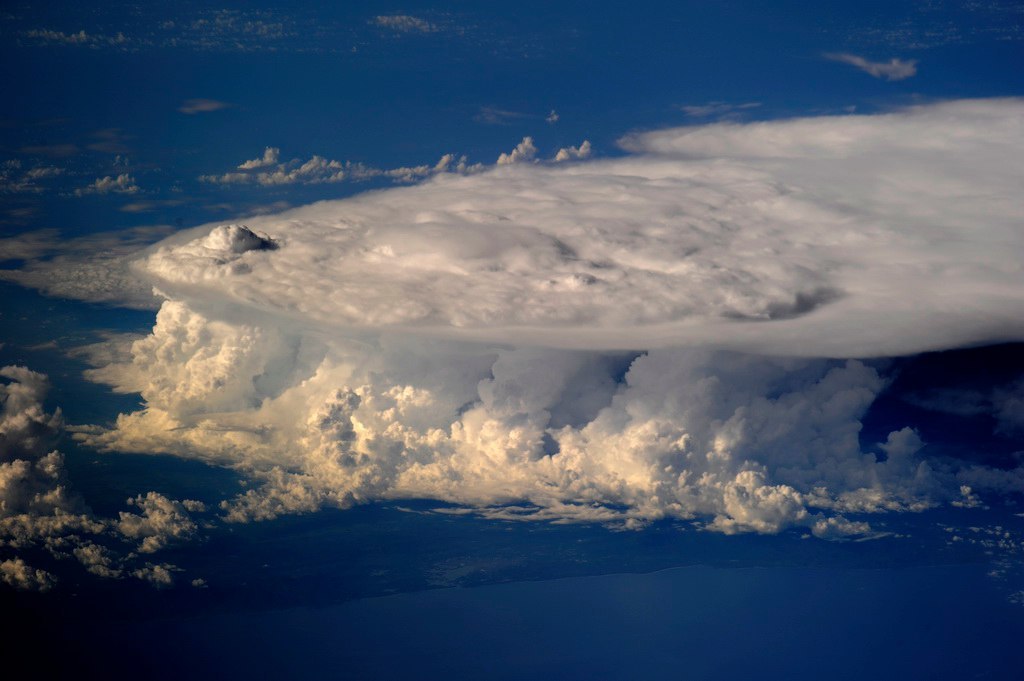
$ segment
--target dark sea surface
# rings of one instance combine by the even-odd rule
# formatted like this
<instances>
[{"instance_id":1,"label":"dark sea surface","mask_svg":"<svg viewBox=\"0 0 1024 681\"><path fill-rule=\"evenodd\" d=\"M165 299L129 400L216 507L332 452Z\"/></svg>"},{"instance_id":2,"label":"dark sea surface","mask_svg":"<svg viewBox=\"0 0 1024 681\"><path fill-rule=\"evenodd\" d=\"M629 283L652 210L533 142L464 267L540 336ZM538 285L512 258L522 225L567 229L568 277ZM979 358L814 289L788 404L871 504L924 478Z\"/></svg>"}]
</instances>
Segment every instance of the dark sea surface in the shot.
<instances>
[{"instance_id":1,"label":"dark sea surface","mask_svg":"<svg viewBox=\"0 0 1024 681\"><path fill-rule=\"evenodd\" d=\"M84 633L83 645L117 642L120 653L112 658L111 669L123 668L145 678L540 679L1020 679L1024 664L1024 610L987 578L983 564L878 569L685 567L644 574L617 574L434 590L360 599L329 607L305 607L115 624Z\"/></svg>"}]
</instances>

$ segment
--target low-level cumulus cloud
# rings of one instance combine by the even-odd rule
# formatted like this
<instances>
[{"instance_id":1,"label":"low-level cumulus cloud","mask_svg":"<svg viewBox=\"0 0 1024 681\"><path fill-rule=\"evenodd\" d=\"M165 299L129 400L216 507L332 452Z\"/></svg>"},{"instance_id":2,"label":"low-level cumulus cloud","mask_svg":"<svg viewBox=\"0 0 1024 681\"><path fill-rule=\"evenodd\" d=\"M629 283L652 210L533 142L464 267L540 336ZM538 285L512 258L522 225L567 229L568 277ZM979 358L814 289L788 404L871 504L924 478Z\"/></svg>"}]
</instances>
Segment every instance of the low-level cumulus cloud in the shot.
<instances>
[{"instance_id":1,"label":"low-level cumulus cloud","mask_svg":"<svg viewBox=\"0 0 1024 681\"><path fill-rule=\"evenodd\" d=\"M116 579L131 575L163 587L171 583L173 566L146 562L140 566L135 554L122 547L131 542L139 553L152 554L173 543L185 541L195 534L197 527L190 513L206 510L201 503L190 500L177 501L153 491L128 500L140 513L121 512L118 520L95 516L72 489L66 472L64 454L54 449L64 425L61 410L47 411L43 403L50 385L47 376L20 366L0 367L0 581L19 589L47 591L60 581L52 572L32 566L22 554L34 555L47 554L52 559L74 558L87 571L100 577Z\"/></svg>"}]
</instances>

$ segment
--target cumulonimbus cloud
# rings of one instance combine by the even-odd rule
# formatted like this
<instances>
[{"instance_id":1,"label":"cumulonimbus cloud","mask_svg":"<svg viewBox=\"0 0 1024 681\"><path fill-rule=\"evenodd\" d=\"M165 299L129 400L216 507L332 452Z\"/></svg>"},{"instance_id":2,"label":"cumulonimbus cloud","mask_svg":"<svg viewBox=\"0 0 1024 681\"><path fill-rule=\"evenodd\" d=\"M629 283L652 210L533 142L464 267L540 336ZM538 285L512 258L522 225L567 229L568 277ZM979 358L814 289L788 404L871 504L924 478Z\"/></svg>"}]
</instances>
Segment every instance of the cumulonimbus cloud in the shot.
<instances>
[{"instance_id":1,"label":"cumulonimbus cloud","mask_svg":"<svg viewBox=\"0 0 1024 681\"><path fill-rule=\"evenodd\" d=\"M378 499L431 498L464 504L499 518L616 522L634 527L659 518L699 519L711 530L773 532L795 525L823 538L870 533L869 524L853 514L975 503L978 494L1020 488L1024 472L927 459L919 433L899 426L873 447L860 444L861 419L887 381L874 365L853 359L1024 337L1024 285L1019 178L1024 175L1024 100L942 102L874 116L844 116L678 128L624 138L625 157L563 164L508 164L471 176L440 175L427 182L254 218L245 225L210 225L174 235L137 258L133 270L166 298L150 335L111 349L90 378L142 396L147 408L120 416L113 428L80 428L79 438L98 449L170 453L240 468L262 484L222 505L226 520L242 521Z\"/></svg>"}]
</instances>

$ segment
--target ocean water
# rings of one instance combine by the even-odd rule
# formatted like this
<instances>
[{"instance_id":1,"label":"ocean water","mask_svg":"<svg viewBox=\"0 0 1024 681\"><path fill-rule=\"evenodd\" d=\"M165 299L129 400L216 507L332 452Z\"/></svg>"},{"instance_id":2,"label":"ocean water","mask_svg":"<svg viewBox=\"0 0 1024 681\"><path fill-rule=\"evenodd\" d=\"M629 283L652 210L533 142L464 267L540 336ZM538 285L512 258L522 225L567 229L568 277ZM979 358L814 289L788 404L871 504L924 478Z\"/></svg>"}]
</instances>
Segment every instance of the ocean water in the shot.
<instances>
[{"instance_id":1,"label":"ocean water","mask_svg":"<svg viewBox=\"0 0 1024 681\"><path fill-rule=\"evenodd\" d=\"M685 567L644 574L617 574L424 591L361 599L327 607L307 607L136 622L89 633L99 640L119 642L115 664L150 678L431 679L876 679L1020 679L1024 674L1024 607L1009 601L980 564L878 569Z\"/></svg>"}]
</instances>

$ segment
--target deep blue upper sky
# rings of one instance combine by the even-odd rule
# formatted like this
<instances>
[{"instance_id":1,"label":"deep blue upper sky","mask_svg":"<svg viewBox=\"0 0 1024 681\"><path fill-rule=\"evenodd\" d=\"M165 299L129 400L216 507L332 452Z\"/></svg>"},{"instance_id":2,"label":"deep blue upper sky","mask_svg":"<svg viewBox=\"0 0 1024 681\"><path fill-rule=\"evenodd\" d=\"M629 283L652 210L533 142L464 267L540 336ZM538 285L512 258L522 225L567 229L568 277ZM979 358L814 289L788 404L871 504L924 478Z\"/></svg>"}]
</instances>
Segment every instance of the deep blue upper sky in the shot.
<instances>
[{"instance_id":1,"label":"deep blue upper sky","mask_svg":"<svg viewBox=\"0 0 1024 681\"><path fill-rule=\"evenodd\" d=\"M616 155L615 139L632 130L704 122L724 117L752 119L876 110L917 101L1021 94L1022 14L1019 3L892 2L848 3L672 2L635 5L618 3L407 3L399 7L364 3L290 3L286 8L180 3L164 7L142 5L10 4L0 25L0 76L5 93L0 114L0 154L27 169L39 166L65 168L64 175L38 181L45 191L37 194L5 187L3 229L8 234L41 225L73 230L146 223L193 224L270 204L339 196L366 188L368 184L260 189L199 184L199 175L224 173L268 147L280 148L282 160L317 156L385 168L433 163L445 153L466 154L471 162L489 163L529 134L544 153L590 138L598 155ZM916 76L892 81L824 56L840 52L872 62L918 61ZM73 197L74 189L128 171L139 192ZM224 108L181 114L184 102L199 99L215 101ZM544 121L552 110L559 114L556 124Z\"/></svg>"}]
</instances>

